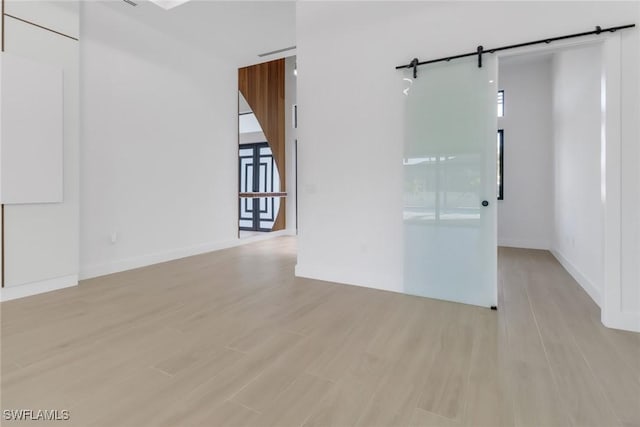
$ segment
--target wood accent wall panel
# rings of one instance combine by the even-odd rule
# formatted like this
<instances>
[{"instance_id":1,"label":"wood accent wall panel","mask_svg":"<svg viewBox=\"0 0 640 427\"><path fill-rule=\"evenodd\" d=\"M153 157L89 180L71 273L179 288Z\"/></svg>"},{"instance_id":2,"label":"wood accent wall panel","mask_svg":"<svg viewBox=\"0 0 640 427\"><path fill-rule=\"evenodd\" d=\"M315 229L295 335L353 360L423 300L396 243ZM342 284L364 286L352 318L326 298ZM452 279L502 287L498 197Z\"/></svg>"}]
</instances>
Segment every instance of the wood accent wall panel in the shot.
<instances>
[{"instance_id":1,"label":"wood accent wall panel","mask_svg":"<svg viewBox=\"0 0 640 427\"><path fill-rule=\"evenodd\" d=\"M262 128L272 152L280 177L280 192L286 192L285 161L285 59L280 59L268 62L241 68L238 73L239 90L253 111ZM285 217L286 205L283 200L272 231L282 230L287 226Z\"/></svg>"}]
</instances>

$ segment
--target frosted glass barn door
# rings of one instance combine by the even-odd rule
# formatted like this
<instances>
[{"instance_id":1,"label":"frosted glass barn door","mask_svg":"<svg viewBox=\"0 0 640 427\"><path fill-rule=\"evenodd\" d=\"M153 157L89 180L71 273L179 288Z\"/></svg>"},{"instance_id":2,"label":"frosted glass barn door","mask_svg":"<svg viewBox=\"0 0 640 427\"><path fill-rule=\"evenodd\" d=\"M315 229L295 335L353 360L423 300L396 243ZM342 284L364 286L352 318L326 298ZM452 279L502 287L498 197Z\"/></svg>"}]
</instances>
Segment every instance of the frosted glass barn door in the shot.
<instances>
[{"instance_id":1,"label":"frosted glass barn door","mask_svg":"<svg viewBox=\"0 0 640 427\"><path fill-rule=\"evenodd\" d=\"M497 74L495 56L485 56L483 68L478 68L476 58L424 66L418 69L418 76L415 80L410 69L404 76L405 120L404 173L404 291L410 294L488 307L497 305L496 165L497 100Z\"/></svg>"}]
</instances>

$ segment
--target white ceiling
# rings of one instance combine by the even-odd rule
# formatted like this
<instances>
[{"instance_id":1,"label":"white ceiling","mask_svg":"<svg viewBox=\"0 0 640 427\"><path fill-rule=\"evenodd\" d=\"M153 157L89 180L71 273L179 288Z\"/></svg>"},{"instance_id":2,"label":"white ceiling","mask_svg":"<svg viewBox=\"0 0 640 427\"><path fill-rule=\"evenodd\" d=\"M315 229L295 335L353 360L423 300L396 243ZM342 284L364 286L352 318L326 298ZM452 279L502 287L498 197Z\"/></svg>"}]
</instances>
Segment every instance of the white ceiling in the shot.
<instances>
[{"instance_id":1,"label":"white ceiling","mask_svg":"<svg viewBox=\"0 0 640 427\"><path fill-rule=\"evenodd\" d=\"M294 54L294 51L261 58L256 55L295 45L295 1L239 1L193 0L169 10L165 10L147 0L132 0L138 4L135 8L120 0L110 0L109 6L146 25L168 34L195 47L230 60L240 66L253 64Z\"/></svg>"}]
</instances>

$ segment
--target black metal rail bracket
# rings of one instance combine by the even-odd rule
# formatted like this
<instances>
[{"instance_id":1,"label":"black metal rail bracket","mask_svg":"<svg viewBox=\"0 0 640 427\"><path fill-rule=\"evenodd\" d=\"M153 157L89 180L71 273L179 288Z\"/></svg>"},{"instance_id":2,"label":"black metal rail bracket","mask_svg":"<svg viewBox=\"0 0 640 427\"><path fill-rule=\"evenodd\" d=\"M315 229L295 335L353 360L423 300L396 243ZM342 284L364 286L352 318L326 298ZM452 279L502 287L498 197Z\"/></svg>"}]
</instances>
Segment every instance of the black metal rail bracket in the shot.
<instances>
[{"instance_id":1,"label":"black metal rail bracket","mask_svg":"<svg viewBox=\"0 0 640 427\"><path fill-rule=\"evenodd\" d=\"M409 65L409 66L413 68L413 77L414 79L417 78L417 67L419 63L419 62L418 58L414 58Z\"/></svg>"}]
</instances>

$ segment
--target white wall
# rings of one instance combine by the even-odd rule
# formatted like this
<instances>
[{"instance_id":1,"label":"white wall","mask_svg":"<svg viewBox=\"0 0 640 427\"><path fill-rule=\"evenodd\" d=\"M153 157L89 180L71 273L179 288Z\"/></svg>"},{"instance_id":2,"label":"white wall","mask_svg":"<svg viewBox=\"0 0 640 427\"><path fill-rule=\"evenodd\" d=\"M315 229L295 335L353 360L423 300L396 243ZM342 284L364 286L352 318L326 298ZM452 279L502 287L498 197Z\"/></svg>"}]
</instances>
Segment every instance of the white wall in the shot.
<instances>
[{"instance_id":1,"label":"white wall","mask_svg":"<svg viewBox=\"0 0 640 427\"><path fill-rule=\"evenodd\" d=\"M132 17L131 7L121 2L82 2L81 77L83 114L82 127L83 150L82 155L81 273L84 278L225 247L237 242L237 104L237 65L217 59L178 41L171 34L148 26Z\"/></svg>"},{"instance_id":2,"label":"white wall","mask_svg":"<svg viewBox=\"0 0 640 427\"><path fill-rule=\"evenodd\" d=\"M499 88L505 91L505 116L498 119L498 127L504 130L504 200L498 201L498 244L502 246L541 249L550 249L553 230L553 211L552 112L551 55L528 55L524 57L509 57L500 61L499 74Z\"/></svg>"},{"instance_id":3,"label":"white wall","mask_svg":"<svg viewBox=\"0 0 640 427\"><path fill-rule=\"evenodd\" d=\"M49 204L5 205L4 228L5 282L1 297L4 300L77 284L78 271L79 173L78 153L79 147L78 41L73 39L78 37L78 1L54 2L30 2L8 1L4 4L6 13L48 28L53 32L7 16L4 21L5 52L22 56L62 69L64 82L63 202ZM52 31L67 34L68 38Z\"/></svg>"},{"instance_id":4,"label":"white wall","mask_svg":"<svg viewBox=\"0 0 640 427\"><path fill-rule=\"evenodd\" d=\"M555 179L554 222L554 236L553 251L556 256L574 276L596 302L600 303L603 290L604 270L604 212L601 171L601 46L590 46L557 52L553 61L553 103Z\"/></svg>"},{"instance_id":5,"label":"white wall","mask_svg":"<svg viewBox=\"0 0 640 427\"><path fill-rule=\"evenodd\" d=\"M402 123L401 74L393 68L417 56L422 60L471 51L479 44L491 47L587 30L595 27L626 24L639 15L637 2L608 2L351 2L297 2L299 138L299 212L300 216L298 274L392 290L399 289L402 281L402 168ZM637 193L640 189L636 155L623 159L622 286L622 300L627 300L640 286L638 274L637 219L640 215ZM637 30L622 32L622 151L636 154L639 136L637 121L640 98L637 85L640 44ZM640 318L640 301L630 300L626 307Z\"/></svg>"},{"instance_id":6,"label":"white wall","mask_svg":"<svg viewBox=\"0 0 640 427\"><path fill-rule=\"evenodd\" d=\"M633 315L640 312L640 170L640 159L640 104L631 101L640 97L640 36L637 30L634 37L637 42L636 55L626 55L622 60L622 67L625 71L622 76L622 83L624 87L622 98L624 107L622 118L624 124L622 130L623 142L636 140L635 144L628 143L623 144L621 158L623 175L621 184L622 198L621 214L623 227L621 254L622 266L621 277L622 281L621 298L622 310ZM640 3L636 2L638 6L634 20L633 15L629 16L636 24L640 26ZM635 320L640 326L640 319Z\"/></svg>"}]
</instances>

